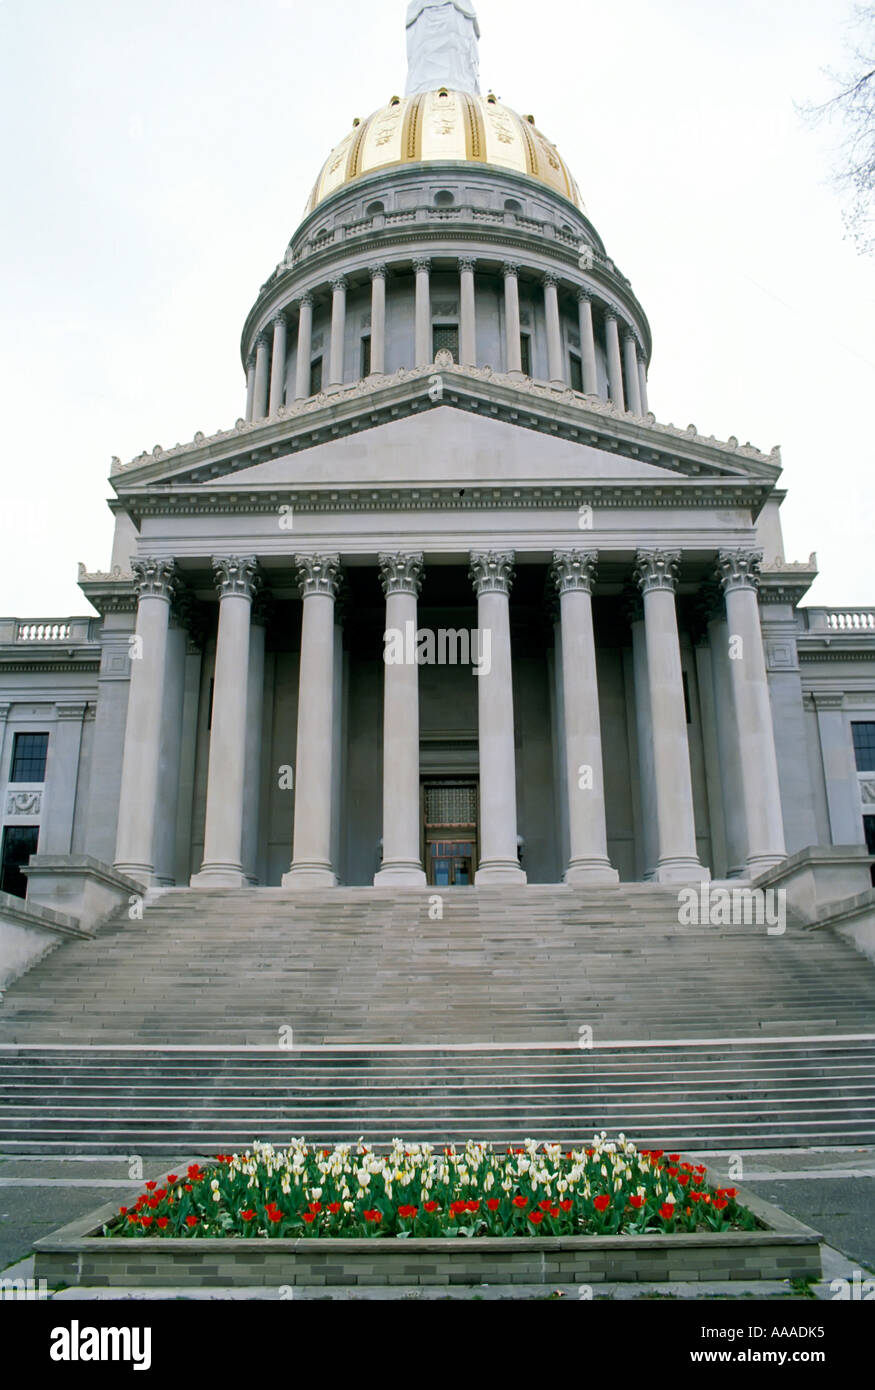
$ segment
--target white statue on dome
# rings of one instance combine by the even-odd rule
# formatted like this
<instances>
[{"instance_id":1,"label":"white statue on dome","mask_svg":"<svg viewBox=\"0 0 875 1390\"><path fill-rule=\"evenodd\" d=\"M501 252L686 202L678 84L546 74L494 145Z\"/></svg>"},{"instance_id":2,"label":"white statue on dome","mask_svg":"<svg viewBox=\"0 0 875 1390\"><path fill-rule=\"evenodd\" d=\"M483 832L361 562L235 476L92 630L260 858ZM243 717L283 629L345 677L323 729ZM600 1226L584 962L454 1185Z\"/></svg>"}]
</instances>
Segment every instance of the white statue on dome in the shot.
<instances>
[{"instance_id":1,"label":"white statue on dome","mask_svg":"<svg viewBox=\"0 0 875 1390\"><path fill-rule=\"evenodd\" d=\"M443 87L472 94L479 94L479 26L473 5L466 0L410 0L406 20L407 36L408 72L405 95L414 95Z\"/></svg>"}]
</instances>

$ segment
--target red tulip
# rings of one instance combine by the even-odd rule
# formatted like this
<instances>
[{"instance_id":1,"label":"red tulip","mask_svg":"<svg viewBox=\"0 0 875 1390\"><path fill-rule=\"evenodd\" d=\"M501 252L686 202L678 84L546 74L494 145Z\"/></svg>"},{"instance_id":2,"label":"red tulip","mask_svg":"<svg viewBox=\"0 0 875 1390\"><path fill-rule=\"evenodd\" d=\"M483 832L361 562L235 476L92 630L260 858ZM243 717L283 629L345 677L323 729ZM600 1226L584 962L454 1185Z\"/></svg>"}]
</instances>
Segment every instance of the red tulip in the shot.
<instances>
[{"instance_id":1,"label":"red tulip","mask_svg":"<svg viewBox=\"0 0 875 1390\"><path fill-rule=\"evenodd\" d=\"M487 1200L487 1206L489 1210L493 1212L499 1209L500 1203L500 1199L494 1198Z\"/></svg>"},{"instance_id":2,"label":"red tulip","mask_svg":"<svg viewBox=\"0 0 875 1390\"><path fill-rule=\"evenodd\" d=\"M598 1212L602 1213L609 1207L611 1200L610 1196L606 1194L595 1197L593 1204Z\"/></svg>"},{"instance_id":3,"label":"red tulip","mask_svg":"<svg viewBox=\"0 0 875 1390\"><path fill-rule=\"evenodd\" d=\"M528 1199L522 1195L518 1195L513 1198L513 1205L521 1209L528 1206Z\"/></svg>"},{"instance_id":4,"label":"red tulip","mask_svg":"<svg viewBox=\"0 0 875 1390\"><path fill-rule=\"evenodd\" d=\"M377 1209L365 1210L363 1214L367 1222L378 1223L382 1220L382 1213Z\"/></svg>"},{"instance_id":5,"label":"red tulip","mask_svg":"<svg viewBox=\"0 0 875 1390\"><path fill-rule=\"evenodd\" d=\"M431 1201L424 1203L424 1210L429 1214L433 1214L438 1208L438 1203L435 1201Z\"/></svg>"},{"instance_id":6,"label":"red tulip","mask_svg":"<svg viewBox=\"0 0 875 1390\"><path fill-rule=\"evenodd\" d=\"M249 1222L255 1218L256 1214L255 1210L251 1209L246 1209L240 1213L241 1217L244 1221Z\"/></svg>"},{"instance_id":7,"label":"red tulip","mask_svg":"<svg viewBox=\"0 0 875 1390\"><path fill-rule=\"evenodd\" d=\"M190 1215L186 1217L186 1224L191 1228L197 1225L199 1218L194 1215Z\"/></svg>"},{"instance_id":8,"label":"red tulip","mask_svg":"<svg viewBox=\"0 0 875 1390\"><path fill-rule=\"evenodd\" d=\"M341 1208L341 1204L338 1201L333 1203L329 1204L327 1209L330 1214L334 1215L340 1212Z\"/></svg>"},{"instance_id":9,"label":"red tulip","mask_svg":"<svg viewBox=\"0 0 875 1390\"><path fill-rule=\"evenodd\" d=\"M398 1215L403 1219L411 1219L415 1218L418 1212L418 1207L415 1205L408 1205L399 1206L398 1211Z\"/></svg>"},{"instance_id":10,"label":"red tulip","mask_svg":"<svg viewBox=\"0 0 875 1390\"><path fill-rule=\"evenodd\" d=\"M537 1226L544 1220L544 1214L539 1211L533 1211L528 1214L528 1220Z\"/></svg>"},{"instance_id":11,"label":"red tulip","mask_svg":"<svg viewBox=\"0 0 875 1390\"><path fill-rule=\"evenodd\" d=\"M168 1174L166 1179L167 1183L171 1186L176 1184L178 1180L178 1176L175 1174Z\"/></svg>"},{"instance_id":12,"label":"red tulip","mask_svg":"<svg viewBox=\"0 0 875 1390\"><path fill-rule=\"evenodd\" d=\"M659 1213L662 1218L667 1221L673 1218L675 1214L675 1208L674 1204L668 1203L664 1203L659 1209Z\"/></svg>"},{"instance_id":13,"label":"red tulip","mask_svg":"<svg viewBox=\"0 0 875 1390\"><path fill-rule=\"evenodd\" d=\"M559 1202L560 1209L566 1213L572 1210L573 1206L573 1201L570 1199L564 1199Z\"/></svg>"},{"instance_id":14,"label":"red tulip","mask_svg":"<svg viewBox=\"0 0 875 1390\"><path fill-rule=\"evenodd\" d=\"M165 1216L157 1218L157 1224L159 1228L163 1230L168 1226L169 1222L169 1218Z\"/></svg>"},{"instance_id":15,"label":"red tulip","mask_svg":"<svg viewBox=\"0 0 875 1390\"><path fill-rule=\"evenodd\" d=\"M639 1195L633 1195L629 1197L629 1202L632 1207L637 1210L643 1206L644 1202L644 1198Z\"/></svg>"},{"instance_id":16,"label":"red tulip","mask_svg":"<svg viewBox=\"0 0 875 1390\"><path fill-rule=\"evenodd\" d=\"M317 1214L311 1211L301 1213L303 1221L307 1224L311 1224L316 1218Z\"/></svg>"}]
</instances>

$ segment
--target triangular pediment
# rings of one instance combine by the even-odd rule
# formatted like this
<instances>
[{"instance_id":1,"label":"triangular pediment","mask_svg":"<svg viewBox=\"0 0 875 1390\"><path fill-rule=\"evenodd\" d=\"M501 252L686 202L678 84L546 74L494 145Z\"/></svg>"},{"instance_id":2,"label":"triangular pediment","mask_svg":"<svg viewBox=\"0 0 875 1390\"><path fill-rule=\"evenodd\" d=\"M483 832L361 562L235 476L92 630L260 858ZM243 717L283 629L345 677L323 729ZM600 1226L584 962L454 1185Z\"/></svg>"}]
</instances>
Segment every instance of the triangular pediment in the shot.
<instances>
[{"instance_id":1,"label":"triangular pediment","mask_svg":"<svg viewBox=\"0 0 875 1390\"><path fill-rule=\"evenodd\" d=\"M766 496L780 474L779 454L765 455L751 447L700 436L692 426L682 430L618 410L611 403L524 379L453 365L373 378L295 404L262 422L238 422L234 429L140 457L114 471L111 479L121 498L204 492L274 489L522 487L605 485L729 485Z\"/></svg>"}]
</instances>

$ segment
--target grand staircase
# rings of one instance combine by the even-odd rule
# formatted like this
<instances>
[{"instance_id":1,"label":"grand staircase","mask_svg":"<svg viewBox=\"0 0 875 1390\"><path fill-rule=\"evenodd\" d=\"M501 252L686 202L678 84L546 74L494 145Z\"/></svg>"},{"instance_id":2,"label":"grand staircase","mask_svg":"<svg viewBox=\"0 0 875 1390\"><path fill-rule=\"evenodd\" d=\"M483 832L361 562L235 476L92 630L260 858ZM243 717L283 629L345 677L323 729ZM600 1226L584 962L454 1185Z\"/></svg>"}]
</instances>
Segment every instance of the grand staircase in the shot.
<instances>
[{"instance_id":1,"label":"grand staircase","mask_svg":"<svg viewBox=\"0 0 875 1390\"><path fill-rule=\"evenodd\" d=\"M484 1137L499 1142L530 1136L576 1139L602 1128L665 1147L736 1148L875 1143L875 968L842 937L790 921L781 936L761 926L679 926L676 890L629 885L600 890L542 887L443 890L441 918L428 891L360 889L304 894L274 889L214 892L169 890L139 920L114 920L93 939L58 949L9 989L0 1006L0 1153L174 1153L228 1150L260 1137L280 1142L300 1133L319 1140Z\"/></svg>"}]
</instances>

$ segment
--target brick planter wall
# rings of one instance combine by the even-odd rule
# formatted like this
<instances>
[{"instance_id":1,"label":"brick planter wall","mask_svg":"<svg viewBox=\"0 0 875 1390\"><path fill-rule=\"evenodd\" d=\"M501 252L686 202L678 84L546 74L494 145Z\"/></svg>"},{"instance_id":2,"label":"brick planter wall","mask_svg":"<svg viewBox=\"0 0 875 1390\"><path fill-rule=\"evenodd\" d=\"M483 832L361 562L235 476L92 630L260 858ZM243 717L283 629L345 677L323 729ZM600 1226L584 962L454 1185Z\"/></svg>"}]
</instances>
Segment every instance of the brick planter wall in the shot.
<instances>
[{"instance_id":1,"label":"brick planter wall","mask_svg":"<svg viewBox=\"0 0 875 1390\"><path fill-rule=\"evenodd\" d=\"M51 1286L153 1287L389 1286L496 1284L592 1284L604 1282L706 1281L820 1278L820 1234L755 1197L739 1192L739 1199L769 1228L761 1231L656 1236L393 1239L275 1239L104 1238L99 1234L103 1223L118 1214L112 1203L34 1243L36 1278L45 1278Z\"/></svg>"}]
</instances>

